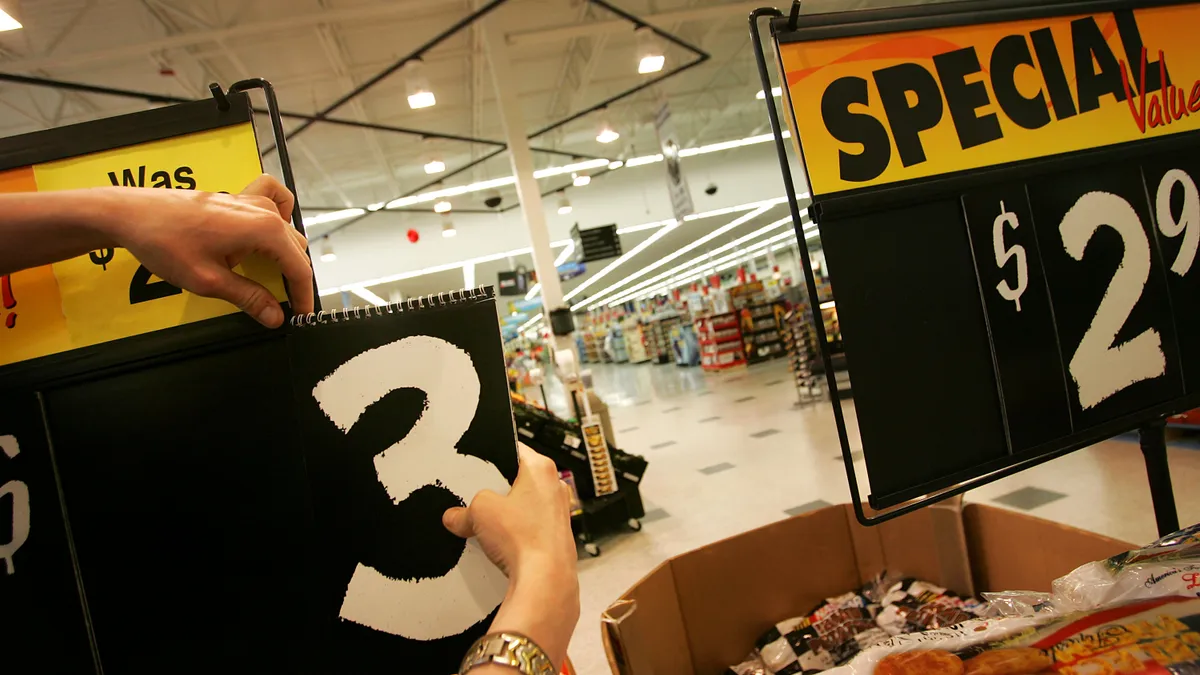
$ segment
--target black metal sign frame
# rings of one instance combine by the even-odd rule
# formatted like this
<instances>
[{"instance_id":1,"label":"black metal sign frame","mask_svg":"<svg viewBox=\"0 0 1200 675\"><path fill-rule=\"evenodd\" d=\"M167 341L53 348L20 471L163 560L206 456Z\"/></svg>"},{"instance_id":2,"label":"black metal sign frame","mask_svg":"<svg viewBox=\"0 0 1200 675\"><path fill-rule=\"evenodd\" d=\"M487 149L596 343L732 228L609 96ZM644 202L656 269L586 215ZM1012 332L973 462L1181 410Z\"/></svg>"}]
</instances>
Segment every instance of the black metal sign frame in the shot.
<instances>
[{"instance_id":1,"label":"black metal sign frame","mask_svg":"<svg viewBox=\"0 0 1200 675\"><path fill-rule=\"evenodd\" d=\"M868 501L878 512L868 516L861 502L858 481L823 321L812 321L821 352L845 468L857 519L866 526L878 524L1064 455L1091 444L1139 427L1159 529L1164 534L1178 529L1163 432L1165 416L1200 405L1200 393L1192 393L1105 420L1061 439L1054 439L992 461L886 494L882 500L868 495ZM1037 4L1024 0L1006 0L917 6L883 10L846 12L799 17L800 2L794 4L789 16L771 8L758 9L750 15L750 29L763 91L769 91L772 85L760 29L760 19L769 18L772 41L782 43L940 27L1092 13L1149 6L1187 4L1178 0L1143 3L1114 0L1061 0ZM815 197L810 210L814 221L873 212L917 202L926 198L991 186L1029 172L1031 167L1038 173L1140 159L1168 147L1200 144L1200 131L1019 162L906 181L882 187L859 188ZM779 114L770 96L766 103L791 214L796 224L802 222ZM811 267L803 264L805 284L810 297L817 297L817 287ZM798 244L805 258L809 255L807 243L802 236ZM807 166L801 149L801 164Z\"/></svg>"}]
</instances>

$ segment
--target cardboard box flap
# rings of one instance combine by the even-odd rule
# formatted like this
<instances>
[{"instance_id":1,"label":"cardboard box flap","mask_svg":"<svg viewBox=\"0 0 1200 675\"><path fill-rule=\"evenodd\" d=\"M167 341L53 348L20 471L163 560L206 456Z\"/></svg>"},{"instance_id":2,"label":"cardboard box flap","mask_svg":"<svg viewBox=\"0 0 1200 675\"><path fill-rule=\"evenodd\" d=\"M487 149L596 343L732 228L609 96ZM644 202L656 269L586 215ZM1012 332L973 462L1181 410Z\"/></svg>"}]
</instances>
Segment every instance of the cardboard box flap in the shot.
<instances>
[{"instance_id":1,"label":"cardboard box flap","mask_svg":"<svg viewBox=\"0 0 1200 675\"><path fill-rule=\"evenodd\" d=\"M859 584L849 523L843 507L834 506L781 521L676 557L671 563L695 673L718 673L741 660L752 650L757 639L779 621L808 612L824 598L846 592Z\"/></svg>"},{"instance_id":2,"label":"cardboard box flap","mask_svg":"<svg viewBox=\"0 0 1200 675\"><path fill-rule=\"evenodd\" d=\"M944 586L962 595L972 595L974 590L961 517L962 504L960 499L954 498L869 528L863 527L857 523L852 505L845 504L846 517L852 522L852 532L861 584L866 583L885 570L894 575L917 578Z\"/></svg>"},{"instance_id":3,"label":"cardboard box flap","mask_svg":"<svg viewBox=\"0 0 1200 675\"><path fill-rule=\"evenodd\" d=\"M1065 525L983 504L970 504L964 509L963 518L974 579L980 591L1026 590L1035 591L1049 591L1053 580L1068 573L1083 563L1106 558L1135 547L1131 544Z\"/></svg>"},{"instance_id":4,"label":"cardboard box flap","mask_svg":"<svg viewBox=\"0 0 1200 675\"><path fill-rule=\"evenodd\" d=\"M612 673L619 675L691 675L693 671L685 628L678 604L676 587L671 565L669 560L658 567L627 592L622 598L607 609L602 616L601 630L604 646Z\"/></svg>"}]
</instances>

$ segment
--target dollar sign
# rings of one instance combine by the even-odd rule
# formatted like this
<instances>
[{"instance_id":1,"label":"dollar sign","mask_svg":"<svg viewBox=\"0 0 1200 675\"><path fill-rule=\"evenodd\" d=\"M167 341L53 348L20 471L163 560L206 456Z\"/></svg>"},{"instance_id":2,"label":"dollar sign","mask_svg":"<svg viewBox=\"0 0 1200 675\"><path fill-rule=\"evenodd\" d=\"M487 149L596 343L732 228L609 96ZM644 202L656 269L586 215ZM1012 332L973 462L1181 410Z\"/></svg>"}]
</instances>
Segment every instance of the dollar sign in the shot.
<instances>
[{"instance_id":1,"label":"dollar sign","mask_svg":"<svg viewBox=\"0 0 1200 675\"><path fill-rule=\"evenodd\" d=\"M28 538L30 527L30 512L28 487L22 480L11 480L0 487L0 498L11 493L13 500L13 510L12 535L11 541L7 544L0 546L0 561L4 561L7 574L11 575L15 573L13 558L16 552L24 545ZM0 436L0 451L9 458L14 458L19 452L19 446L15 437L10 435Z\"/></svg>"},{"instance_id":2,"label":"dollar sign","mask_svg":"<svg viewBox=\"0 0 1200 675\"><path fill-rule=\"evenodd\" d=\"M1004 299L1015 302L1017 313L1021 311L1020 299L1027 288L1028 282L1028 271L1026 253L1024 247L1020 245L1015 245L1006 250L1004 238L1006 224L1015 230L1020 226L1016 214L1007 210L1003 201L1000 202L1001 214L994 220L993 229L993 240L996 263L999 268L1003 269L1010 258L1017 257L1017 285L1015 289L1008 285L1007 279L1000 281L997 285L997 290Z\"/></svg>"},{"instance_id":3,"label":"dollar sign","mask_svg":"<svg viewBox=\"0 0 1200 675\"><path fill-rule=\"evenodd\" d=\"M94 251L89 253L90 260L94 264L102 266L102 269L106 271L108 263L112 261L114 256L114 249L110 248L106 248L99 251Z\"/></svg>"}]
</instances>

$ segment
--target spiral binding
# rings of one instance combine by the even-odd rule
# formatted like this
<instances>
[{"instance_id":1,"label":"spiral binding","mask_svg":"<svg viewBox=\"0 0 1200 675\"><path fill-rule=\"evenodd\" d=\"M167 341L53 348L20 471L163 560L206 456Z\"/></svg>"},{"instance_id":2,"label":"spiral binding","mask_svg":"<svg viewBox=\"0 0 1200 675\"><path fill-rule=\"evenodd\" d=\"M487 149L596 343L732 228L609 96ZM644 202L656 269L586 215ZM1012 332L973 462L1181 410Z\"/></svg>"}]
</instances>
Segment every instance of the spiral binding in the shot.
<instances>
[{"instance_id":1,"label":"spiral binding","mask_svg":"<svg viewBox=\"0 0 1200 675\"><path fill-rule=\"evenodd\" d=\"M448 306L460 303L491 299L495 297L494 287L483 286L471 289L443 292L420 297L416 297L380 306L347 308L294 315L290 320L291 326L298 327L329 323L339 323L351 320L406 312Z\"/></svg>"}]
</instances>

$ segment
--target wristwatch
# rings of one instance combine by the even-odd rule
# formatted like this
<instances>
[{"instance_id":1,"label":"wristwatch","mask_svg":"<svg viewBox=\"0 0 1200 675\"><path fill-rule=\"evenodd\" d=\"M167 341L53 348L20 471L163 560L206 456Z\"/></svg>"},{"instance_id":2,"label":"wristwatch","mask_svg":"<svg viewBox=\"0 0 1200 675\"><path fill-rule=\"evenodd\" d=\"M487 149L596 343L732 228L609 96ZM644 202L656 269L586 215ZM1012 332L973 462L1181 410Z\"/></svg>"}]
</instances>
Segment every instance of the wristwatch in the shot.
<instances>
[{"instance_id":1,"label":"wristwatch","mask_svg":"<svg viewBox=\"0 0 1200 675\"><path fill-rule=\"evenodd\" d=\"M459 675L465 675L476 667L488 664L495 664L515 669L523 675L555 675L555 669L544 651L531 640L523 635L512 633L493 633L481 638L469 649L460 666Z\"/></svg>"}]
</instances>

